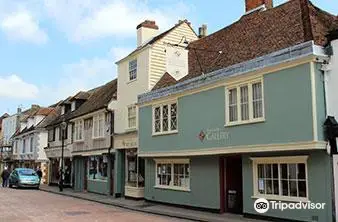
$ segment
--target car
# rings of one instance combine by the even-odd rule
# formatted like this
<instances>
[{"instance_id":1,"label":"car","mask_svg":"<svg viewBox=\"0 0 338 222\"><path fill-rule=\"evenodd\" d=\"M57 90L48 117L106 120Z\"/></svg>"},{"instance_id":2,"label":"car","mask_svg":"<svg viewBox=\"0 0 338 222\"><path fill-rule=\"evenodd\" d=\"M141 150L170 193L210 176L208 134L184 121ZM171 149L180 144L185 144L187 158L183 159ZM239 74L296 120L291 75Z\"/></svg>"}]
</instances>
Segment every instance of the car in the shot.
<instances>
[{"instance_id":1,"label":"car","mask_svg":"<svg viewBox=\"0 0 338 222\"><path fill-rule=\"evenodd\" d=\"M40 183L40 179L36 172L32 169L26 168L15 168L10 175L9 180L9 187L13 187L14 186L18 188L23 188L23 187L39 189Z\"/></svg>"}]
</instances>

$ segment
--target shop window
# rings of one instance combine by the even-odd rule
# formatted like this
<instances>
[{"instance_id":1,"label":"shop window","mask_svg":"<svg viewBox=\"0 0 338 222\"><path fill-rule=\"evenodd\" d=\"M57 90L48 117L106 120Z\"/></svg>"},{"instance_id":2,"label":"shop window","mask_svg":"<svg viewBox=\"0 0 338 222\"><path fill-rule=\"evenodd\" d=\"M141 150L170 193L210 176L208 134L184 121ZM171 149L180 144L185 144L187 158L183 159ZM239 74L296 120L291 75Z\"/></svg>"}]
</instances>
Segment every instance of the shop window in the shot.
<instances>
[{"instance_id":1,"label":"shop window","mask_svg":"<svg viewBox=\"0 0 338 222\"><path fill-rule=\"evenodd\" d=\"M307 191L307 165L306 161L307 157L279 157L277 158L253 158L255 193L256 196L262 196L267 198L271 198L294 199L308 198Z\"/></svg>"},{"instance_id":2,"label":"shop window","mask_svg":"<svg viewBox=\"0 0 338 222\"><path fill-rule=\"evenodd\" d=\"M190 165L189 160L157 160L156 163L157 174L156 175L156 187L163 188L174 189L185 190L189 190L190 188Z\"/></svg>"},{"instance_id":3,"label":"shop window","mask_svg":"<svg viewBox=\"0 0 338 222\"><path fill-rule=\"evenodd\" d=\"M136 187L143 187L144 185L144 160L137 157L137 150L135 149L131 149L126 151L126 175L127 173L126 180L126 184L127 186Z\"/></svg>"},{"instance_id":4,"label":"shop window","mask_svg":"<svg viewBox=\"0 0 338 222\"><path fill-rule=\"evenodd\" d=\"M107 156L103 155L104 156L93 156L89 157L88 164L88 179L91 180L107 180L108 175L107 173L108 169L108 165Z\"/></svg>"}]
</instances>

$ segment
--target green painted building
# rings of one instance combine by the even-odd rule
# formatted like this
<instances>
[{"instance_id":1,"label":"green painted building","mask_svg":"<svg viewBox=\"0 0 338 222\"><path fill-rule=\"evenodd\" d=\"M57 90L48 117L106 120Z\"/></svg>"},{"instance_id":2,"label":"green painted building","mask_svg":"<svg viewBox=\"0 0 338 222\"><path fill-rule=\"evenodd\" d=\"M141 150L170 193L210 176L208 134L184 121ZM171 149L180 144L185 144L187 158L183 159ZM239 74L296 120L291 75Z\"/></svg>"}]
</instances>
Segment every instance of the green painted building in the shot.
<instances>
[{"instance_id":1,"label":"green painted building","mask_svg":"<svg viewBox=\"0 0 338 222\"><path fill-rule=\"evenodd\" d=\"M222 213L227 212L237 213L249 216L296 221L318 221L329 222L333 221L333 202L332 159L327 150L324 125L326 117L325 102L325 90L321 65L327 57L322 46L326 44L315 39L306 39L298 38L299 42L290 40L289 32L298 33L284 29L283 33L271 31L269 36L262 38L257 33L258 29L263 36L267 31L268 19L287 9L300 10L303 6L316 11L319 17L323 12L307 1L298 1L294 0L274 8L247 14L236 23L211 35L190 44L190 48L200 50L200 55L194 50L189 51L189 74L178 82L164 75L153 91L140 95L138 99L139 111L139 156L145 159L145 188L144 195L146 200L196 208L206 209ZM223 45L222 40L232 37L232 41L244 44L235 51L222 51L227 60L218 59L213 65L210 61L211 53L221 50L229 50L233 46ZM260 207L256 200L261 198L267 199L270 207L267 212L261 213L254 209ZM278 209L278 204L293 208L297 203L318 204L305 209ZM289 40L283 40L267 49L264 44L282 35ZM247 40L239 26L243 23L243 27L252 28L250 35ZM265 19L260 26L253 25L254 19ZM255 36L259 40L254 47L249 44ZM246 58L245 51L252 54ZM294 18L294 10L289 15ZM218 40L220 44L212 44Z\"/></svg>"}]
</instances>

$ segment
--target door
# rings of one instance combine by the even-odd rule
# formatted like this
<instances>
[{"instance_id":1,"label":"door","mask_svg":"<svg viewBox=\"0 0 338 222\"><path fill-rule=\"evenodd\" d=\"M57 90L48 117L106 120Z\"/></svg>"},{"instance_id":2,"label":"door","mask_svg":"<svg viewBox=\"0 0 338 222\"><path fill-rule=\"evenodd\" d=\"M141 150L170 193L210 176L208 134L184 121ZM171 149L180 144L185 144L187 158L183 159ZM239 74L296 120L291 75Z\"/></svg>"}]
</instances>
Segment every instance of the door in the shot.
<instances>
[{"instance_id":1,"label":"door","mask_svg":"<svg viewBox=\"0 0 338 222\"><path fill-rule=\"evenodd\" d=\"M243 190L242 175L242 161L241 156L236 156L232 157L227 157L226 160L225 164L226 170L226 188L225 192L226 198L225 204L226 202L226 211L228 212L241 214L243 209L243 195L242 188Z\"/></svg>"},{"instance_id":2,"label":"door","mask_svg":"<svg viewBox=\"0 0 338 222\"><path fill-rule=\"evenodd\" d=\"M110 159L111 165L110 170L111 168L110 172L111 170L110 175L111 173L110 180L110 194L113 195L114 193L114 172L115 166L114 168L115 163L114 160L114 156L112 155L111 154Z\"/></svg>"}]
</instances>

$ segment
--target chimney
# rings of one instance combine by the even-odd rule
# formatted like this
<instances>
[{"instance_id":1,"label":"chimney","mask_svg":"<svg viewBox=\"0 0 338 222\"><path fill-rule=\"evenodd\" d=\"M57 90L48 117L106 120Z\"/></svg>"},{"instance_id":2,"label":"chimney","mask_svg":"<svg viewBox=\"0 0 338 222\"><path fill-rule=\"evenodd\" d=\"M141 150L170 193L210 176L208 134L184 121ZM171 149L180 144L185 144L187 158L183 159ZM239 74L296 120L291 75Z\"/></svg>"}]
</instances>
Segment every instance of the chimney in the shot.
<instances>
[{"instance_id":1,"label":"chimney","mask_svg":"<svg viewBox=\"0 0 338 222\"><path fill-rule=\"evenodd\" d=\"M200 27L199 28L199 38L203 38L203 37L207 36L207 26L208 25L204 24Z\"/></svg>"},{"instance_id":2,"label":"chimney","mask_svg":"<svg viewBox=\"0 0 338 222\"><path fill-rule=\"evenodd\" d=\"M136 29L137 29L137 47L141 46L143 44L154 37L158 34L159 27L157 26L155 21L147 20L145 20L145 21L139 24Z\"/></svg>"},{"instance_id":3,"label":"chimney","mask_svg":"<svg viewBox=\"0 0 338 222\"><path fill-rule=\"evenodd\" d=\"M35 104L32 104L31 107L31 109L36 109L40 108L40 106Z\"/></svg>"},{"instance_id":4,"label":"chimney","mask_svg":"<svg viewBox=\"0 0 338 222\"><path fill-rule=\"evenodd\" d=\"M254 11L254 10L262 7L265 6L266 10L267 9L273 8L273 0L245 0L246 6L246 13Z\"/></svg>"},{"instance_id":5,"label":"chimney","mask_svg":"<svg viewBox=\"0 0 338 222\"><path fill-rule=\"evenodd\" d=\"M21 107L18 107L17 110L17 114L21 114L22 110Z\"/></svg>"}]
</instances>

